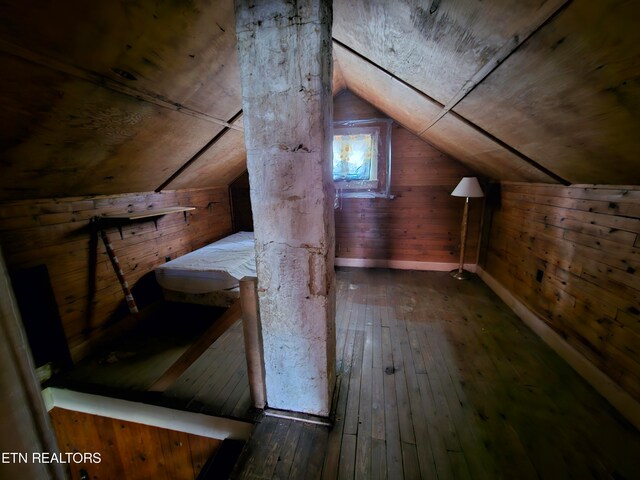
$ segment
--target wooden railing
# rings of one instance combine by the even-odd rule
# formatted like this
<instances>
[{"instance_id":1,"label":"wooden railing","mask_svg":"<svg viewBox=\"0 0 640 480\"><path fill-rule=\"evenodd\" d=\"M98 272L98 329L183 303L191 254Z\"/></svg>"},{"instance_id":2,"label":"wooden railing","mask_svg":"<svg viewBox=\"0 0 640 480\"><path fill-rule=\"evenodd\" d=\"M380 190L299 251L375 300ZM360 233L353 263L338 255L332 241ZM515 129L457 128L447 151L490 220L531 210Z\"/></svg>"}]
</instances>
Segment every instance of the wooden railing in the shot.
<instances>
[{"instance_id":1,"label":"wooden railing","mask_svg":"<svg viewBox=\"0 0 640 480\"><path fill-rule=\"evenodd\" d=\"M243 329L250 390L253 406L262 409L266 406L266 399L264 361L263 345L257 291L257 277L244 277L240 282L240 300L242 312L243 324Z\"/></svg>"},{"instance_id":2,"label":"wooden railing","mask_svg":"<svg viewBox=\"0 0 640 480\"><path fill-rule=\"evenodd\" d=\"M211 344L242 316L242 321L249 382L252 404L256 408L263 409L266 404L266 395L264 379L264 368L263 347L257 291L257 277L244 277L240 282L240 299L234 302L225 313L176 360L148 390L162 393L203 354Z\"/></svg>"}]
</instances>

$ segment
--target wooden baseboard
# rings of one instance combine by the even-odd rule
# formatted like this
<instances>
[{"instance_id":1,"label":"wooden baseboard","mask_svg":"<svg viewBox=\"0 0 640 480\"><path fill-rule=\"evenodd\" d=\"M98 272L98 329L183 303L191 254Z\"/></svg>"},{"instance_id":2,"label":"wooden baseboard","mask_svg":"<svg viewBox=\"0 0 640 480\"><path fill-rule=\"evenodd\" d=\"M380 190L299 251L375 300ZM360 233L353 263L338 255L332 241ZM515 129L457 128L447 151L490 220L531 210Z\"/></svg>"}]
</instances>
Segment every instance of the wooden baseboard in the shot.
<instances>
[{"instance_id":1,"label":"wooden baseboard","mask_svg":"<svg viewBox=\"0 0 640 480\"><path fill-rule=\"evenodd\" d=\"M450 271L458 268L459 264L450 262L432 262L377 259L347 258L335 258L335 266L350 267L373 268L385 268L405 270L440 271ZM476 264L465 264L464 268L471 272L476 272Z\"/></svg>"},{"instance_id":2,"label":"wooden baseboard","mask_svg":"<svg viewBox=\"0 0 640 480\"><path fill-rule=\"evenodd\" d=\"M478 267L477 272L480 278L513 310L516 315L579 374L599 392L604 398L640 431L640 403L632 397L610 378L568 343L545 323L543 319L533 312L498 281L480 267Z\"/></svg>"}]
</instances>

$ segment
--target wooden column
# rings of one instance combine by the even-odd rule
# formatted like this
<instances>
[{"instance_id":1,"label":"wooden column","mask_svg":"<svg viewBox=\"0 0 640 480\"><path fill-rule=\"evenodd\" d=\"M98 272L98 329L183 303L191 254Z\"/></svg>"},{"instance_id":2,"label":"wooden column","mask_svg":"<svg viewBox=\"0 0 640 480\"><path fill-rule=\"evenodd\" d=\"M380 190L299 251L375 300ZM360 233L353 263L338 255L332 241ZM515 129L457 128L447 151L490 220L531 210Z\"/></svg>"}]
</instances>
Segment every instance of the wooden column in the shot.
<instances>
[{"instance_id":1,"label":"wooden column","mask_svg":"<svg viewBox=\"0 0 640 480\"><path fill-rule=\"evenodd\" d=\"M331 8L329 0L314 0L257 2L253 0L236 0L236 27L242 83L245 138L255 230L260 311L262 326L267 402L269 407L327 416L329 412L335 377L335 321L333 191L331 175L331 126L332 114L331 69Z\"/></svg>"},{"instance_id":2,"label":"wooden column","mask_svg":"<svg viewBox=\"0 0 640 480\"><path fill-rule=\"evenodd\" d=\"M257 288L257 277L242 277L239 284L240 290L240 300L242 312L243 335L244 339L249 382L252 404L255 408L263 409L266 404L265 379L263 349L263 344L259 311Z\"/></svg>"}]
</instances>

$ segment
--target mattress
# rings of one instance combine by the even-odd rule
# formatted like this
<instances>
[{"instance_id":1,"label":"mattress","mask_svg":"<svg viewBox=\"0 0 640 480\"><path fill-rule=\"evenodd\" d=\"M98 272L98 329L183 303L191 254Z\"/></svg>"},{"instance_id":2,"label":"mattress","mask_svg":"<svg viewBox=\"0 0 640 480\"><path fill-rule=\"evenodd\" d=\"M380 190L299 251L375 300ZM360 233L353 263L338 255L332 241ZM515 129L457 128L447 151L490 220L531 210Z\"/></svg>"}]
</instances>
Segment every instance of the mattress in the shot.
<instances>
[{"instance_id":1,"label":"mattress","mask_svg":"<svg viewBox=\"0 0 640 480\"><path fill-rule=\"evenodd\" d=\"M245 276L256 276L254 237L252 232L239 232L161 265L155 269L156 278L161 287L165 290L187 294L206 294L213 292L232 290L238 288L239 280Z\"/></svg>"}]
</instances>

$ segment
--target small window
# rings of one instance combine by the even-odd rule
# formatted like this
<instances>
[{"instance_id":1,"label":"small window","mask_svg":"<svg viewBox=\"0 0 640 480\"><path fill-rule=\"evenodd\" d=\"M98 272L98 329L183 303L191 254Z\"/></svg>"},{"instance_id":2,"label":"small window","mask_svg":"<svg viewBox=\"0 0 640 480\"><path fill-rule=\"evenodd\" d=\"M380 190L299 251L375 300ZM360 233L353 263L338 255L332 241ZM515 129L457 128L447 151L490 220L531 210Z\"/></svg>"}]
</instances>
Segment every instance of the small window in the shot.
<instances>
[{"instance_id":1,"label":"small window","mask_svg":"<svg viewBox=\"0 0 640 480\"><path fill-rule=\"evenodd\" d=\"M389 196L390 174L390 144L391 120L362 120L334 123L333 148L333 181L339 196L354 197L364 197Z\"/></svg>"},{"instance_id":2,"label":"small window","mask_svg":"<svg viewBox=\"0 0 640 480\"><path fill-rule=\"evenodd\" d=\"M377 180L377 158L378 154L377 143L378 132L369 132L367 133L334 135L333 142L333 181L370 181Z\"/></svg>"}]
</instances>

